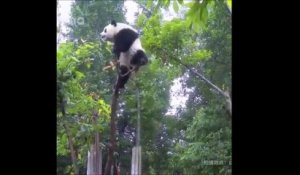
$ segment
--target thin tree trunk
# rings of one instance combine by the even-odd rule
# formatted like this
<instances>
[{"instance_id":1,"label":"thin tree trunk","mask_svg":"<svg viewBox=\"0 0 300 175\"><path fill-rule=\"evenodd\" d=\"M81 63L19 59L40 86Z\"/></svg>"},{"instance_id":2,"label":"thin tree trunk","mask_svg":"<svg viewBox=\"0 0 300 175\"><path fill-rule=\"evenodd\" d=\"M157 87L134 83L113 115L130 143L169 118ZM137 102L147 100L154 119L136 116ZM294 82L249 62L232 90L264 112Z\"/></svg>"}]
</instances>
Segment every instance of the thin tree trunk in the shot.
<instances>
[{"instance_id":1,"label":"thin tree trunk","mask_svg":"<svg viewBox=\"0 0 300 175\"><path fill-rule=\"evenodd\" d=\"M101 151L99 144L100 146L100 137L98 131L95 136L96 137L95 139L96 155L96 159L95 163L96 169L95 168L97 175L102 175L102 149Z\"/></svg>"},{"instance_id":2,"label":"thin tree trunk","mask_svg":"<svg viewBox=\"0 0 300 175\"><path fill-rule=\"evenodd\" d=\"M95 148L96 153L95 170L97 174L98 175L102 175L102 153L100 149L100 135L98 131L97 131L95 135L95 146L96 150ZM96 125L98 122L98 117L99 117L97 113L95 111L94 117L94 121Z\"/></svg>"},{"instance_id":3,"label":"thin tree trunk","mask_svg":"<svg viewBox=\"0 0 300 175\"><path fill-rule=\"evenodd\" d=\"M110 124L111 128L110 133L110 138L109 149L108 158L106 164L104 175L110 175L111 170L113 163L112 165L113 159L113 154L115 150L116 144L116 128L115 123L117 107L117 102L119 89L116 82L116 85L112 95L111 110L111 119Z\"/></svg>"},{"instance_id":4,"label":"thin tree trunk","mask_svg":"<svg viewBox=\"0 0 300 175\"><path fill-rule=\"evenodd\" d=\"M69 129L67 125L63 123L63 126L66 132L71 153L71 155L72 163L74 167L75 175L79 175L79 168L77 164L77 158L76 153L73 142L71 134ZM66 117L65 105L66 103L64 99L63 93L59 95L60 101L60 105L63 117Z\"/></svg>"},{"instance_id":5,"label":"thin tree trunk","mask_svg":"<svg viewBox=\"0 0 300 175\"><path fill-rule=\"evenodd\" d=\"M141 153L141 146L135 146L132 148L132 152L131 167L131 175L142 175L141 171L142 169L141 158L142 160Z\"/></svg>"},{"instance_id":6,"label":"thin tree trunk","mask_svg":"<svg viewBox=\"0 0 300 175\"><path fill-rule=\"evenodd\" d=\"M142 164L141 163L141 154L140 137L140 94L139 89L137 86L137 91L136 95L137 101L137 131L136 136L137 134L136 140L136 144L134 148L133 146L132 152L131 169L131 175L141 175Z\"/></svg>"},{"instance_id":7,"label":"thin tree trunk","mask_svg":"<svg viewBox=\"0 0 300 175\"><path fill-rule=\"evenodd\" d=\"M96 144L92 144L88 153L87 171L87 175L102 175L102 154L101 149L98 149L99 152L97 154L97 149Z\"/></svg>"},{"instance_id":8,"label":"thin tree trunk","mask_svg":"<svg viewBox=\"0 0 300 175\"><path fill-rule=\"evenodd\" d=\"M99 132L96 132L95 135L95 140L94 144L92 144L89 152L88 153L87 173L87 175L102 175L102 152L100 148L100 136ZM97 112L95 112L93 117L93 121L96 126L98 122L98 116Z\"/></svg>"},{"instance_id":9,"label":"thin tree trunk","mask_svg":"<svg viewBox=\"0 0 300 175\"><path fill-rule=\"evenodd\" d=\"M74 167L75 175L79 175L79 168L77 164L77 158L76 153L73 142L72 137L69 130L68 126L65 124L63 124L64 128L65 128L68 139L69 145L71 151L71 155L72 161Z\"/></svg>"},{"instance_id":10,"label":"thin tree trunk","mask_svg":"<svg viewBox=\"0 0 300 175\"><path fill-rule=\"evenodd\" d=\"M90 150L88 151L87 166L87 175L94 175L95 173L95 168L94 164L95 160L95 144L93 144L90 146Z\"/></svg>"}]
</instances>

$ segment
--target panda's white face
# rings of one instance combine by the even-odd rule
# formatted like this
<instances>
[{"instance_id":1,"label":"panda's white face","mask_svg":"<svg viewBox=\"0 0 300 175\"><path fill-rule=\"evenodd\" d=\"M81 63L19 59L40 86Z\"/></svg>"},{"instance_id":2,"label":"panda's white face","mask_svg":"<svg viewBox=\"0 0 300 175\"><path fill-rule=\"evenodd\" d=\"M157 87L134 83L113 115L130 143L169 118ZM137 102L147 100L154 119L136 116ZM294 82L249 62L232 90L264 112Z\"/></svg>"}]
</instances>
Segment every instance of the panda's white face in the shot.
<instances>
[{"instance_id":1,"label":"panda's white face","mask_svg":"<svg viewBox=\"0 0 300 175\"><path fill-rule=\"evenodd\" d=\"M116 28L118 28L113 25L109 24L110 25L107 25L101 33L100 35L102 40L106 41L110 41L113 42L113 39L116 33Z\"/></svg>"},{"instance_id":2,"label":"panda's white face","mask_svg":"<svg viewBox=\"0 0 300 175\"><path fill-rule=\"evenodd\" d=\"M130 26L126 24L122 23L115 23L115 25L111 24L108 25L104 27L104 28L100 35L102 40L107 41L113 42L114 40L115 35L121 30L127 28L128 28L136 32L138 31L136 30Z\"/></svg>"}]
</instances>

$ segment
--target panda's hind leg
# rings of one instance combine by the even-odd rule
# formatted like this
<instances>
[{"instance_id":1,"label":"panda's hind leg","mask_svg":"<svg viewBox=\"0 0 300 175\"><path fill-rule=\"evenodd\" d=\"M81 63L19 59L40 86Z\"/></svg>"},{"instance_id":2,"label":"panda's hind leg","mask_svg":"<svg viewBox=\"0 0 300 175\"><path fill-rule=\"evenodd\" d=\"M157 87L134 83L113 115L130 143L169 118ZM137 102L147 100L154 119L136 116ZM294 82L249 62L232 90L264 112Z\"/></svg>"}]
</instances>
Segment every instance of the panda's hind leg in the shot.
<instances>
[{"instance_id":1,"label":"panda's hind leg","mask_svg":"<svg viewBox=\"0 0 300 175\"><path fill-rule=\"evenodd\" d=\"M148 57L146 55L144 51L140 50L138 50L133 56L130 62L131 64L140 66L145 65L146 65L148 61Z\"/></svg>"},{"instance_id":2,"label":"panda's hind leg","mask_svg":"<svg viewBox=\"0 0 300 175\"><path fill-rule=\"evenodd\" d=\"M118 88L123 89L125 84L126 84L129 79L130 75L130 70L125 66L120 66L120 71L118 79L117 86Z\"/></svg>"}]
</instances>

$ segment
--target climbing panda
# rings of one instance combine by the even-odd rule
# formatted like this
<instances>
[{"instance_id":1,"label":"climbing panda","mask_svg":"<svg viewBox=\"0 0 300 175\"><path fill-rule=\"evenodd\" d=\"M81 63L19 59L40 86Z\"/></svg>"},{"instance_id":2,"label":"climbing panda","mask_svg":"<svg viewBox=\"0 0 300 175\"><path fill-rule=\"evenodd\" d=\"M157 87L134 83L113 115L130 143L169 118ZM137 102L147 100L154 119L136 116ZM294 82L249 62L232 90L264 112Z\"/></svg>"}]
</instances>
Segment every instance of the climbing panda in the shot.
<instances>
[{"instance_id":1,"label":"climbing panda","mask_svg":"<svg viewBox=\"0 0 300 175\"><path fill-rule=\"evenodd\" d=\"M122 23L117 23L113 19L110 24L104 27L103 31L100 35L102 40L112 42L113 44L113 52L119 60L120 69L120 73L119 78L117 85L120 88L124 88L124 86L127 82L130 77L132 72L137 72L140 66L146 65L148 61L147 57L140 41L138 31L129 25Z\"/></svg>"}]
</instances>

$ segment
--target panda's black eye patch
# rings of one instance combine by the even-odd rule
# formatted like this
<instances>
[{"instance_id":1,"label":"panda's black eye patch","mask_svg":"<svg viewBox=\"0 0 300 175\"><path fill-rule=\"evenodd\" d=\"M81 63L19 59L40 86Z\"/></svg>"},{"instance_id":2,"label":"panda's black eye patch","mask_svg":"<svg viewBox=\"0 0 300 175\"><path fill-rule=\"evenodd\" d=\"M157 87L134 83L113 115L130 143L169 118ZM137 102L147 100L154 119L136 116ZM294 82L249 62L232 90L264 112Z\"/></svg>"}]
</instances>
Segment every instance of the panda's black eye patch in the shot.
<instances>
[{"instance_id":1,"label":"panda's black eye patch","mask_svg":"<svg viewBox=\"0 0 300 175\"><path fill-rule=\"evenodd\" d=\"M107 29L105 29L104 31L106 34L107 30Z\"/></svg>"}]
</instances>

